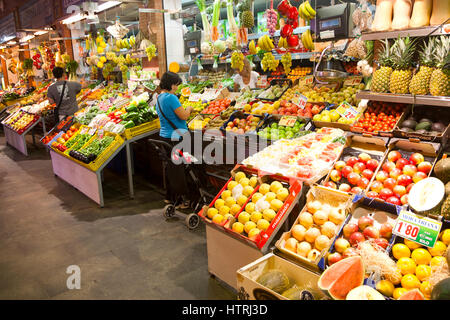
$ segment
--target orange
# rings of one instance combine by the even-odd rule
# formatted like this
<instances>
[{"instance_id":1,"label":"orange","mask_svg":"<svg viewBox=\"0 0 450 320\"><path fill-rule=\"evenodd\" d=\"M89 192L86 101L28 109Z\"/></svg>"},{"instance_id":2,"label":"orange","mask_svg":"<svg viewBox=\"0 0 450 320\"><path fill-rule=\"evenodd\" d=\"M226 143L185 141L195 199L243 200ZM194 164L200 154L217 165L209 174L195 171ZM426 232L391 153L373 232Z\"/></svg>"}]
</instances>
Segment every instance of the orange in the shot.
<instances>
[{"instance_id":1,"label":"orange","mask_svg":"<svg viewBox=\"0 0 450 320\"><path fill-rule=\"evenodd\" d=\"M393 256L398 260L405 257L405 258L409 258L411 254L411 252L409 248L404 244L398 243L393 246L392 249Z\"/></svg>"},{"instance_id":2,"label":"orange","mask_svg":"<svg viewBox=\"0 0 450 320\"><path fill-rule=\"evenodd\" d=\"M424 281L420 286L420 291L424 294L425 298L430 299L431 297L432 287L429 281Z\"/></svg>"},{"instance_id":3,"label":"orange","mask_svg":"<svg viewBox=\"0 0 450 320\"><path fill-rule=\"evenodd\" d=\"M447 229L442 232L441 233L440 238L446 245L450 245L450 229Z\"/></svg>"},{"instance_id":4,"label":"orange","mask_svg":"<svg viewBox=\"0 0 450 320\"><path fill-rule=\"evenodd\" d=\"M417 265L418 264L422 264L429 265L430 262L432 257L431 256L431 255L427 250L422 248L417 248L419 249L416 249L412 252L411 257Z\"/></svg>"},{"instance_id":5,"label":"orange","mask_svg":"<svg viewBox=\"0 0 450 320\"><path fill-rule=\"evenodd\" d=\"M397 266L402 274L403 275L410 274L414 274L416 269L416 263L411 258L403 257L397 261Z\"/></svg>"},{"instance_id":6,"label":"orange","mask_svg":"<svg viewBox=\"0 0 450 320\"><path fill-rule=\"evenodd\" d=\"M396 299L397 299L402 295L408 291L407 289L403 288L396 288L393 293L393 298Z\"/></svg>"},{"instance_id":7,"label":"orange","mask_svg":"<svg viewBox=\"0 0 450 320\"><path fill-rule=\"evenodd\" d=\"M437 241L436 242L433 248L427 248L429 252L433 257L436 256L443 256L447 248L443 241Z\"/></svg>"},{"instance_id":8,"label":"orange","mask_svg":"<svg viewBox=\"0 0 450 320\"><path fill-rule=\"evenodd\" d=\"M408 290L410 290L416 288L420 288L421 283L417 277L413 274L408 274L404 275L401 281L401 283L402 287Z\"/></svg>"},{"instance_id":9,"label":"orange","mask_svg":"<svg viewBox=\"0 0 450 320\"><path fill-rule=\"evenodd\" d=\"M419 265L416 267L416 271L415 274L420 281L424 281L428 279L431 274L431 267L427 265Z\"/></svg>"},{"instance_id":10,"label":"orange","mask_svg":"<svg viewBox=\"0 0 450 320\"><path fill-rule=\"evenodd\" d=\"M432 258L430 262L430 266L432 267L436 267L441 265L441 264L446 262L446 259L444 257L440 256L436 256Z\"/></svg>"},{"instance_id":11,"label":"orange","mask_svg":"<svg viewBox=\"0 0 450 320\"><path fill-rule=\"evenodd\" d=\"M406 239L404 239L404 243L409 249L413 250L419 248L420 248L423 246L413 241Z\"/></svg>"}]
</instances>

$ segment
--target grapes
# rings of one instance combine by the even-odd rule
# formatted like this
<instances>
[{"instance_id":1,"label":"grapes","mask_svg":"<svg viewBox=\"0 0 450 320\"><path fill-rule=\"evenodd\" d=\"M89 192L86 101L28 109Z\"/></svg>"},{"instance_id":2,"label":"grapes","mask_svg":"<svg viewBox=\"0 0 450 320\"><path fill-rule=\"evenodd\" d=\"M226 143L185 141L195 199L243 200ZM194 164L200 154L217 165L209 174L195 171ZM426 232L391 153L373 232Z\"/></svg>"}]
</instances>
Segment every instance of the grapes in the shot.
<instances>
[{"instance_id":1,"label":"grapes","mask_svg":"<svg viewBox=\"0 0 450 320\"><path fill-rule=\"evenodd\" d=\"M288 52L282 56L281 61L283 65L285 73L285 74L289 74L291 70L292 62L291 54Z\"/></svg>"},{"instance_id":2,"label":"grapes","mask_svg":"<svg viewBox=\"0 0 450 320\"><path fill-rule=\"evenodd\" d=\"M241 72L242 70L244 65L243 58L244 60L244 56L242 52L238 51L234 51L232 54L231 59L231 66L233 69L237 69L238 68Z\"/></svg>"},{"instance_id":3,"label":"grapes","mask_svg":"<svg viewBox=\"0 0 450 320\"><path fill-rule=\"evenodd\" d=\"M263 60L262 58L261 63L263 71L265 71L268 69L271 71L275 71L277 68L279 64L279 61L275 59L275 58L271 52L266 52L264 55Z\"/></svg>"},{"instance_id":4,"label":"grapes","mask_svg":"<svg viewBox=\"0 0 450 320\"><path fill-rule=\"evenodd\" d=\"M149 45L145 50L145 51L147 55L148 60L151 61L153 57L155 57L156 50L156 46L153 44Z\"/></svg>"},{"instance_id":5,"label":"grapes","mask_svg":"<svg viewBox=\"0 0 450 320\"><path fill-rule=\"evenodd\" d=\"M277 14L275 10L273 9L268 9L266 12L267 26L270 36L272 36L275 34L277 21Z\"/></svg>"}]
</instances>

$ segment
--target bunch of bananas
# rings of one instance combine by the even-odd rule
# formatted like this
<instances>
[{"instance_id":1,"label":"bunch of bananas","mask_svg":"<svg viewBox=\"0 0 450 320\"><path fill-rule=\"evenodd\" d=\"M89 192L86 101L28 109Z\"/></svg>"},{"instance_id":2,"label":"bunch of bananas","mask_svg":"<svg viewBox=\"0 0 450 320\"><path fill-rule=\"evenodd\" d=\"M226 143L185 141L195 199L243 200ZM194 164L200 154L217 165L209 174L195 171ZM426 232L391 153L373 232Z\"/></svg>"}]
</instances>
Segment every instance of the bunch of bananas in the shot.
<instances>
[{"instance_id":1,"label":"bunch of bananas","mask_svg":"<svg viewBox=\"0 0 450 320\"><path fill-rule=\"evenodd\" d=\"M278 44L278 48L282 48L287 49L289 48L289 46L287 42L286 38L280 37Z\"/></svg>"},{"instance_id":2,"label":"bunch of bananas","mask_svg":"<svg viewBox=\"0 0 450 320\"><path fill-rule=\"evenodd\" d=\"M102 54L107 46L107 45L103 36L98 35L96 39L97 51L100 54Z\"/></svg>"},{"instance_id":3,"label":"bunch of bananas","mask_svg":"<svg viewBox=\"0 0 450 320\"><path fill-rule=\"evenodd\" d=\"M316 16L316 12L312 7L309 2L310 1L305 1L299 6L298 11L301 18L307 21L312 19Z\"/></svg>"},{"instance_id":4,"label":"bunch of bananas","mask_svg":"<svg viewBox=\"0 0 450 320\"><path fill-rule=\"evenodd\" d=\"M253 55L257 53L256 47L253 39L249 44L249 53Z\"/></svg>"},{"instance_id":5,"label":"bunch of bananas","mask_svg":"<svg viewBox=\"0 0 450 320\"><path fill-rule=\"evenodd\" d=\"M133 43L131 40L131 36L130 39L126 38L122 39L117 39L116 42L116 46L119 50L122 49L131 49L135 42L135 39ZM133 38L135 37L133 36L132 36Z\"/></svg>"},{"instance_id":6,"label":"bunch of bananas","mask_svg":"<svg viewBox=\"0 0 450 320\"><path fill-rule=\"evenodd\" d=\"M231 67L234 69L238 69L241 71L242 71L244 64L243 59L244 61L244 56L242 52L238 51L234 51L232 54L231 59Z\"/></svg>"},{"instance_id":7,"label":"bunch of bananas","mask_svg":"<svg viewBox=\"0 0 450 320\"><path fill-rule=\"evenodd\" d=\"M156 47L152 42L150 45L146 47L145 51L147 55L148 60L151 61L154 56L155 58L156 52Z\"/></svg>"},{"instance_id":8,"label":"bunch of bananas","mask_svg":"<svg viewBox=\"0 0 450 320\"><path fill-rule=\"evenodd\" d=\"M264 55L263 59L261 60L261 64L263 71L266 71L268 69L271 71L276 71L277 68L279 64L279 60L276 60L272 53L270 52L266 52Z\"/></svg>"},{"instance_id":9,"label":"bunch of bananas","mask_svg":"<svg viewBox=\"0 0 450 320\"><path fill-rule=\"evenodd\" d=\"M314 50L314 45L310 30L308 28L308 30L303 33L302 32L301 39L302 43L305 48L310 50Z\"/></svg>"},{"instance_id":10,"label":"bunch of bananas","mask_svg":"<svg viewBox=\"0 0 450 320\"><path fill-rule=\"evenodd\" d=\"M266 34L258 39L258 45L262 50L266 51L270 51L275 48L273 42L271 38Z\"/></svg>"},{"instance_id":11,"label":"bunch of bananas","mask_svg":"<svg viewBox=\"0 0 450 320\"><path fill-rule=\"evenodd\" d=\"M281 61L283 65L284 69L286 75L290 73L292 64L292 61L291 54L288 52L282 56Z\"/></svg>"}]
</instances>

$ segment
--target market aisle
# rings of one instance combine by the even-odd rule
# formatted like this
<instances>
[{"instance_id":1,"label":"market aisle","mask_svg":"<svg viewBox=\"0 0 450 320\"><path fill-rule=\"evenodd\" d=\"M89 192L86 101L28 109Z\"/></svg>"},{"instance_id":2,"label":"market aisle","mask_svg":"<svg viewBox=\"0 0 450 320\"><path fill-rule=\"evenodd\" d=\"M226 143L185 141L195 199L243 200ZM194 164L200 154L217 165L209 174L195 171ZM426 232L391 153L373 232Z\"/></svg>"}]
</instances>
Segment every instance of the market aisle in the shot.
<instances>
[{"instance_id":1,"label":"market aisle","mask_svg":"<svg viewBox=\"0 0 450 320\"><path fill-rule=\"evenodd\" d=\"M49 157L45 150L30 148L32 154L27 158L5 145L4 137L0 136L0 299L235 299L234 294L209 277L207 266L205 231L204 224L196 231L188 231L182 220L166 222L162 215L163 197L136 177L136 200L129 200L126 176L117 177L113 174L105 175L105 208L101 209L93 202L72 187L53 176ZM66 284L67 277L66 268L70 265L78 265L81 269L81 290L68 290Z\"/></svg>"}]
</instances>

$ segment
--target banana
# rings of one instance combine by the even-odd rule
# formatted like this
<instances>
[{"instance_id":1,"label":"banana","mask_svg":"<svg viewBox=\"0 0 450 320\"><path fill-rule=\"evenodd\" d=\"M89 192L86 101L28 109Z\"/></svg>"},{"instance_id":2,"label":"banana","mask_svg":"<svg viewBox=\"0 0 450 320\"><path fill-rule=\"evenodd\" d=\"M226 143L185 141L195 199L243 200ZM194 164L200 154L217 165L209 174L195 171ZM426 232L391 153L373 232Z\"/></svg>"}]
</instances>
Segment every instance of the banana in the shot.
<instances>
[{"instance_id":1,"label":"banana","mask_svg":"<svg viewBox=\"0 0 450 320\"><path fill-rule=\"evenodd\" d=\"M259 39L258 37L257 45L259 48L263 50L262 45L262 37L260 37Z\"/></svg>"},{"instance_id":2,"label":"banana","mask_svg":"<svg viewBox=\"0 0 450 320\"><path fill-rule=\"evenodd\" d=\"M304 7L308 12L312 19L313 18L314 18L316 14L316 12L312 7L309 2L310 1L306 1L304 4Z\"/></svg>"},{"instance_id":3,"label":"banana","mask_svg":"<svg viewBox=\"0 0 450 320\"><path fill-rule=\"evenodd\" d=\"M311 17L308 11L305 7L305 3L306 2L302 3L299 7L302 17L305 20L311 20Z\"/></svg>"},{"instance_id":4,"label":"banana","mask_svg":"<svg viewBox=\"0 0 450 320\"><path fill-rule=\"evenodd\" d=\"M275 47L271 38L267 35L266 36L269 46L270 50L269 51L273 50Z\"/></svg>"},{"instance_id":5,"label":"banana","mask_svg":"<svg viewBox=\"0 0 450 320\"><path fill-rule=\"evenodd\" d=\"M252 54L256 54L256 50L254 41L252 40L249 45L249 53Z\"/></svg>"},{"instance_id":6,"label":"banana","mask_svg":"<svg viewBox=\"0 0 450 320\"><path fill-rule=\"evenodd\" d=\"M314 45L310 30L309 29L304 33L306 34L305 37L307 41L308 45L308 49L313 50L314 50Z\"/></svg>"}]
</instances>

